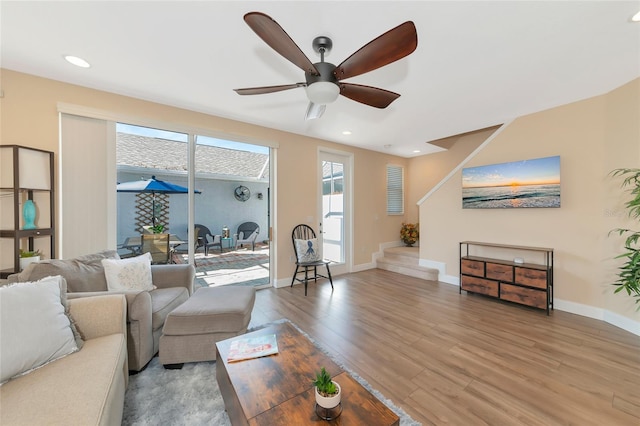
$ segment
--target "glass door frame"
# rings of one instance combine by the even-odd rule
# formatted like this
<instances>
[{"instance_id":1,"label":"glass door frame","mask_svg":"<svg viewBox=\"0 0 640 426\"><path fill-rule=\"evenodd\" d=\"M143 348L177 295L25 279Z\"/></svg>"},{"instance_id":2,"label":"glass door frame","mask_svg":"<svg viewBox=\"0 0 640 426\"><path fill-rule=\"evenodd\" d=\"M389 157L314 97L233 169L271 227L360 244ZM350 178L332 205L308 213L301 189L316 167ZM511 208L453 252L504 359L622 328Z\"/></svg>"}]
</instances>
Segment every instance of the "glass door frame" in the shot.
<instances>
[{"instance_id":1,"label":"glass door frame","mask_svg":"<svg viewBox=\"0 0 640 426\"><path fill-rule=\"evenodd\" d=\"M343 235L342 235L344 259L343 263L331 263L331 269L332 275L338 275L351 272L353 267L353 157L353 153L325 148L323 147L318 147L318 166L317 212L318 222L317 226L320 243L323 247L323 164L324 160L343 164Z\"/></svg>"}]
</instances>

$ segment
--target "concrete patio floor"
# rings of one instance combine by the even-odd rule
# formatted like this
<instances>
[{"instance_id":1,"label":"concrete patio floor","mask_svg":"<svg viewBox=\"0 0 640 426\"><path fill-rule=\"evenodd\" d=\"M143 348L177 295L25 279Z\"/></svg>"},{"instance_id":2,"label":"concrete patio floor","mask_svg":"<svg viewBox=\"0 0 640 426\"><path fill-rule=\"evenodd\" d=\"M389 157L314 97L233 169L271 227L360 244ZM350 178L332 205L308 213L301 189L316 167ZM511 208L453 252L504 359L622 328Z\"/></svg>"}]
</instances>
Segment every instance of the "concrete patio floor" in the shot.
<instances>
[{"instance_id":1,"label":"concrete patio floor","mask_svg":"<svg viewBox=\"0 0 640 426\"><path fill-rule=\"evenodd\" d=\"M269 245L259 244L253 252L250 248L241 248L237 250L226 249L222 254L217 250L213 250L206 256L200 251L195 254L196 274L195 286L212 287L226 285L264 286L269 284ZM187 254L177 252L174 256L174 263L187 263Z\"/></svg>"}]
</instances>

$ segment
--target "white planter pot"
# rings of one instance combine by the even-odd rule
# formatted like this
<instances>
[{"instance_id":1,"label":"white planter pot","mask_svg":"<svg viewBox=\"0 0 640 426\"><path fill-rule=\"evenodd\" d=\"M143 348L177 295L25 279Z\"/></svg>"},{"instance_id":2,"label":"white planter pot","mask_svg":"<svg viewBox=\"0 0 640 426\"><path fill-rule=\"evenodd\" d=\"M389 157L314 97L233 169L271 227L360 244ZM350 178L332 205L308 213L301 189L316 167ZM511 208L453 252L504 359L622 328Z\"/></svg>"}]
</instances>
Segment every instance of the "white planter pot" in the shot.
<instances>
[{"instance_id":1,"label":"white planter pot","mask_svg":"<svg viewBox=\"0 0 640 426\"><path fill-rule=\"evenodd\" d=\"M30 263L35 262L39 262L40 260L40 256L34 256L32 257L28 257L20 258L20 269L21 271L25 269Z\"/></svg>"},{"instance_id":2,"label":"white planter pot","mask_svg":"<svg viewBox=\"0 0 640 426\"><path fill-rule=\"evenodd\" d=\"M318 392L317 387L315 387L315 393L316 401L318 405L324 408L330 409L335 407L339 405L341 400L341 390L340 386L336 381L332 381L335 385L339 392L335 395L330 397L325 397Z\"/></svg>"}]
</instances>

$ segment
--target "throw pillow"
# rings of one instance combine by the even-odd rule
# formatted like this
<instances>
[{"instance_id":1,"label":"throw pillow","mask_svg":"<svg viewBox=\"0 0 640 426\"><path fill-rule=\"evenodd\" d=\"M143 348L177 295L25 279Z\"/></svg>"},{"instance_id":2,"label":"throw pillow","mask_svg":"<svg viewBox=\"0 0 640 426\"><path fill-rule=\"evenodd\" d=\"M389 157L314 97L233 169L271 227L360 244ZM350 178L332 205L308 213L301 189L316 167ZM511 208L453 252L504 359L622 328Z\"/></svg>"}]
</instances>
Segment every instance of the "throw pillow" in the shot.
<instances>
[{"instance_id":1,"label":"throw pillow","mask_svg":"<svg viewBox=\"0 0 640 426\"><path fill-rule=\"evenodd\" d=\"M315 238L306 240L302 239L295 239L298 262L303 263L315 262L321 259L320 251L318 245L318 240Z\"/></svg>"},{"instance_id":2,"label":"throw pillow","mask_svg":"<svg viewBox=\"0 0 640 426\"><path fill-rule=\"evenodd\" d=\"M65 313L65 308L62 302L62 289L64 285L60 276L45 278L36 282L19 283L0 287L0 360L0 383L24 374L78 350L71 327L71 323Z\"/></svg>"},{"instance_id":3,"label":"throw pillow","mask_svg":"<svg viewBox=\"0 0 640 426\"><path fill-rule=\"evenodd\" d=\"M109 292L110 291L129 291L133 290L142 291L149 291L153 289L151 270L151 253L145 253L136 257L121 259L104 259L101 261L103 266Z\"/></svg>"}]
</instances>

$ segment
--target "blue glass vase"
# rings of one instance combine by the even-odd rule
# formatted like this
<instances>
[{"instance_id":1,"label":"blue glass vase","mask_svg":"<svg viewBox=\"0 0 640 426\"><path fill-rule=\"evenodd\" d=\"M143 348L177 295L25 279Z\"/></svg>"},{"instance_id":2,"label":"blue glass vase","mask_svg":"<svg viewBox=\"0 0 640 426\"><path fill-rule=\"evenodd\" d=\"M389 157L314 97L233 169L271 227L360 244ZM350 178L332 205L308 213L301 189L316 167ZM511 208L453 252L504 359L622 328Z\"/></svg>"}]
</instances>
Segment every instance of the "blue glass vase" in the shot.
<instances>
[{"instance_id":1,"label":"blue glass vase","mask_svg":"<svg viewBox=\"0 0 640 426\"><path fill-rule=\"evenodd\" d=\"M23 214L24 224L23 229L36 229L35 221L36 213L36 208L34 202L31 200L26 200L23 205Z\"/></svg>"}]
</instances>

